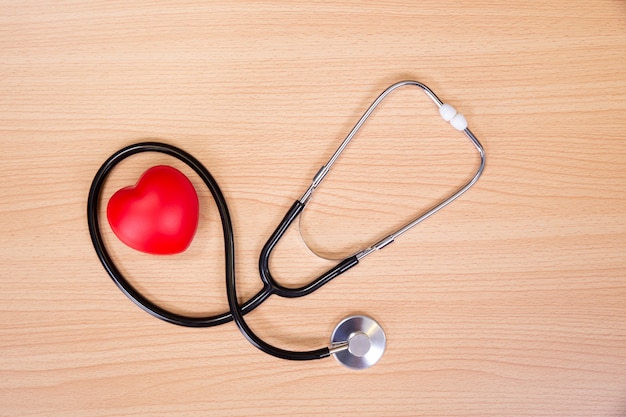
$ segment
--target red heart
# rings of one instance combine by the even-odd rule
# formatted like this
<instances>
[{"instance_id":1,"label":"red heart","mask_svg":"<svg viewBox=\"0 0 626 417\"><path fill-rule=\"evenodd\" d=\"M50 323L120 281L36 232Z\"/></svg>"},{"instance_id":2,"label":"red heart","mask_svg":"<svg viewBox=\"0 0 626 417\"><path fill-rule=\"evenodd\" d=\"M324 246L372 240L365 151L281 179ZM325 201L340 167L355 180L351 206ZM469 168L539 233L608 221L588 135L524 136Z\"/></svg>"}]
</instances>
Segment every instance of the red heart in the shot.
<instances>
[{"instance_id":1,"label":"red heart","mask_svg":"<svg viewBox=\"0 0 626 417\"><path fill-rule=\"evenodd\" d=\"M190 244L196 232L199 216L199 205L197 193L188 178L178 170L169 166L156 166L149 169L141 176L136 185L120 189L110 198L107 208L107 218L114 233L123 243L136 250L152 254L175 254L184 251Z\"/></svg>"}]
</instances>

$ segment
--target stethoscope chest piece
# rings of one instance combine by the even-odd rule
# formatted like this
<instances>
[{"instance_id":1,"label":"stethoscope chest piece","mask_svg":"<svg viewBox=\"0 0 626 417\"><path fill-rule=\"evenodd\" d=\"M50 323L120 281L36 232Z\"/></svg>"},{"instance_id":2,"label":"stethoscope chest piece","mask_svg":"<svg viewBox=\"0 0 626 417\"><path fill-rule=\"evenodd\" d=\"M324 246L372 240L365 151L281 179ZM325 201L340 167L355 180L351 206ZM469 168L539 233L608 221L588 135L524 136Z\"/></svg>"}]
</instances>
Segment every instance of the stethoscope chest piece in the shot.
<instances>
[{"instance_id":1,"label":"stethoscope chest piece","mask_svg":"<svg viewBox=\"0 0 626 417\"><path fill-rule=\"evenodd\" d=\"M382 328L376 321L369 317L361 315L354 315L346 318L339 323L334 330L331 336L331 346L337 346L338 348L332 350L333 355L338 362L348 368L357 370L369 368L378 362L384 353L386 346L386 337Z\"/></svg>"}]
</instances>

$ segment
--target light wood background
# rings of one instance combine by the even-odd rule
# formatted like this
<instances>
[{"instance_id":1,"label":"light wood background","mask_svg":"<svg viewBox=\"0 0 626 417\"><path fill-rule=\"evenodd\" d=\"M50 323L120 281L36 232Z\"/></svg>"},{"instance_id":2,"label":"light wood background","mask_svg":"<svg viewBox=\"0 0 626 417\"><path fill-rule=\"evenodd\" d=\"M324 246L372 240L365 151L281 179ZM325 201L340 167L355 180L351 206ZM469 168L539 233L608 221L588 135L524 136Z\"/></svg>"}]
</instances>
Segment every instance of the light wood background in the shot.
<instances>
[{"instance_id":1,"label":"light wood background","mask_svg":"<svg viewBox=\"0 0 626 417\"><path fill-rule=\"evenodd\" d=\"M306 1L297 2L115 1L4 1L0 8L0 410L1 416L354 416L626 416L626 4L622 1ZM265 355L247 343L232 323L213 329L187 329L160 322L133 305L111 282L93 251L85 222L88 185L102 162L118 148L150 138L185 148L209 167L227 195L236 230L238 283L242 296L252 295L260 286L256 266L259 251L275 225L373 99L389 84L404 79L418 79L463 112L488 153L486 174L463 198L312 296L294 300L272 299L247 317L251 326L268 341L293 350L322 347L336 323L348 314L367 313L385 327L389 348L377 366L362 372L348 371L331 359L306 363L285 362ZM302 236L315 251L330 256L348 253L404 221L467 179L478 161L467 140L440 120L434 107L419 90L407 88L392 95L350 147L301 220ZM134 283L161 304L188 314L213 314L226 308L219 223L210 197L192 173L201 196L202 222L191 248L182 255L167 257L142 256L121 245L102 224L114 256ZM285 238L272 261L273 270L287 284L303 283L327 264L310 255L295 231ZM102 207L117 188L132 184L145 169L160 162L181 165L162 155L145 154L124 162L109 178Z\"/></svg>"}]
</instances>

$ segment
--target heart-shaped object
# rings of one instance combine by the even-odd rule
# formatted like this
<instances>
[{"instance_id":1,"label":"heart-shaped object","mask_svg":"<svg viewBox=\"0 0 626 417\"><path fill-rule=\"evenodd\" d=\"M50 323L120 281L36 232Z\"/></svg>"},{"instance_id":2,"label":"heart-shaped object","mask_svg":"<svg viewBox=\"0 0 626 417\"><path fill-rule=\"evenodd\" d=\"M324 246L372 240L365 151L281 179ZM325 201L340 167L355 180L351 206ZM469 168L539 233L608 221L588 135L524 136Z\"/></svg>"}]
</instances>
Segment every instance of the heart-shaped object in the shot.
<instances>
[{"instance_id":1,"label":"heart-shaped object","mask_svg":"<svg viewBox=\"0 0 626 417\"><path fill-rule=\"evenodd\" d=\"M145 253L166 255L179 253L188 248L196 232L199 216L199 203L196 191L188 178L181 172L173 167L160 165L150 168L141 176L136 185L123 188L117 191L110 199L107 206L107 218L114 233L122 242L132 248Z\"/></svg>"}]
</instances>

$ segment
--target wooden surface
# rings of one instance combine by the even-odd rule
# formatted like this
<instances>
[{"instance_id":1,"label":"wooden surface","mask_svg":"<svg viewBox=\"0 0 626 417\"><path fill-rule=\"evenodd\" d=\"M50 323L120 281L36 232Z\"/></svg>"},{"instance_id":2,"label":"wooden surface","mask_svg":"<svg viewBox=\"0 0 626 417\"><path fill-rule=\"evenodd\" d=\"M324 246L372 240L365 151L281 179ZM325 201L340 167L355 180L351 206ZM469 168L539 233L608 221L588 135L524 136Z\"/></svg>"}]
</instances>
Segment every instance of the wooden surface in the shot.
<instances>
[{"instance_id":1,"label":"wooden surface","mask_svg":"<svg viewBox=\"0 0 626 417\"><path fill-rule=\"evenodd\" d=\"M626 416L626 4L622 1L438 1L168 2L2 2L0 18L0 416L295 416ZM132 304L112 283L93 252L85 220L88 186L101 163L120 147L150 138L181 146L207 165L224 189L235 225L239 292L247 297L260 288L256 265L259 251L275 225L373 99L389 84L407 78L421 81L463 112L488 153L486 174L463 198L312 296L294 300L273 298L247 317L251 326L270 342L290 349L321 348L338 321L348 314L367 313L381 322L388 336L388 349L377 366L362 372L348 371L331 359L301 364L268 357L247 343L232 323L213 329L186 329L157 321ZM478 162L466 138L439 120L434 107L420 91L407 88L394 94L350 147L301 220L302 235L313 249L326 255L346 253L393 228L466 180ZM196 239L185 254L165 258L140 255L121 245L102 224L113 254L133 283L161 304L188 314L212 314L226 309L219 225L211 198L194 175L189 175L200 192L202 221ZM303 283L327 264L312 257L294 232L285 238L272 260L273 269L285 284ZM102 210L114 190L133 183L145 169L160 162L181 166L164 155L146 154L122 163L107 183Z\"/></svg>"}]
</instances>

